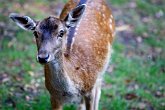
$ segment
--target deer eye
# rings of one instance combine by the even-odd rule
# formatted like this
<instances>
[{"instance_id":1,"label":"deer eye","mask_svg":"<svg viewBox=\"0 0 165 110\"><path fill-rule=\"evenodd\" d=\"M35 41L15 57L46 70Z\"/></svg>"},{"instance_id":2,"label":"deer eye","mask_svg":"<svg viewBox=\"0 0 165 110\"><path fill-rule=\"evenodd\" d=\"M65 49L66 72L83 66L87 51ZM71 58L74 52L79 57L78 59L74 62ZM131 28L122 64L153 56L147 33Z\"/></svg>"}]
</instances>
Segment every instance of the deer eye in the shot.
<instances>
[{"instance_id":1,"label":"deer eye","mask_svg":"<svg viewBox=\"0 0 165 110\"><path fill-rule=\"evenodd\" d=\"M63 37L64 33L64 30L61 30L58 35L58 37Z\"/></svg>"},{"instance_id":2,"label":"deer eye","mask_svg":"<svg viewBox=\"0 0 165 110\"><path fill-rule=\"evenodd\" d=\"M38 34L35 30L33 33L36 38L38 38Z\"/></svg>"}]
</instances>

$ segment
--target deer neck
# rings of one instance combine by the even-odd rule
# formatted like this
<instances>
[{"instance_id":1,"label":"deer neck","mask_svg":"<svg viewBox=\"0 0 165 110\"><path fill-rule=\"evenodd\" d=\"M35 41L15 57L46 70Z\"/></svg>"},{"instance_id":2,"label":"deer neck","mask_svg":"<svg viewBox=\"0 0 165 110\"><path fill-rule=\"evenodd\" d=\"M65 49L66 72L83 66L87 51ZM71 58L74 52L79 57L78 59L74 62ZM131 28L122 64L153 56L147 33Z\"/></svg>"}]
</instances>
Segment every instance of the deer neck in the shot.
<instances>
[{"instance_id":1,"label":"deer neck","mask_svg":"<svg viewBox=\"0 0 165 110\"><path fill-rule=\"evenodd\" d=\"M45 71L45 82L47 87L50 92L57 92L64 93L64 92L71 95L70 91L73 91L73 85L72 81L71 81L69 76L64 70L63 66L63 62L62 51L59 51L56 55L54 60L47 64L45 68L47 68L49 69Z\"/></svg>"}]
</instances>

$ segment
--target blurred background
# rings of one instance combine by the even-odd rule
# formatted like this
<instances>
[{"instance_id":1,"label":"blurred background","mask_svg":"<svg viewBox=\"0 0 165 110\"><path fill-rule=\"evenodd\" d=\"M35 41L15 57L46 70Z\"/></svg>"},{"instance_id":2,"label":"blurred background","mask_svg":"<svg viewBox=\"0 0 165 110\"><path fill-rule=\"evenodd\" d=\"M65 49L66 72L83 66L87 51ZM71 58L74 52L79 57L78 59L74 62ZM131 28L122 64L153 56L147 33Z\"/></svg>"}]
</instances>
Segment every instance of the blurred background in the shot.
<instances>
[{"instance_id":1,"label":"blurred background","mask_svg":"<svg viewBox=\"0 0 165 110\"><path fill-rule=\"evenodd\" d=\"M99 106L100 110L165 110L165 0L107 0L108 5L111 7L116 21L116 37L113 46L114 52L113 52L110 65L105 74L100 104ZM15 25L8 17L9 13L14 12L29 16L33 18L41 20L49 15L59 15L63 6L67 0L16 0L0 0L0 110L50 110L50 106L49 95L44 85L43 67L36 62L36 47L34 38L31 32L26 32ZM71 105L64 108L66 110L75 110L75 106Z\"/></svg>"}]
</instances>

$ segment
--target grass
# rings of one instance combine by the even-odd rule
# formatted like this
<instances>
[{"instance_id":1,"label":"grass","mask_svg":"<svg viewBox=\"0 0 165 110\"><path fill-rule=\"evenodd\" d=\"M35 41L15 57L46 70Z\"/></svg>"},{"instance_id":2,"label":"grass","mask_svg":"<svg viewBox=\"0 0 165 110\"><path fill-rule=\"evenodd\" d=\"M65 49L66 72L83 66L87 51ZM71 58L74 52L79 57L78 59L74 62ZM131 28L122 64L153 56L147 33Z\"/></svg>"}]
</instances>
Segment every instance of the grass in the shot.
<instances>
[{"instance_id":1,"label":"grass","mask_svg":"<svg viewBox=\"0 0 165 110\"><path fill-rule=\"evenodd\" d=\"M114 16L115 14L117 28L123 25L128 25L132 28L117 32L116 38L113 45L114 51L112 55L110 66L104 76L105 80L103 86L100 104L100 110L165 110L165 83L164 85L165 78L165 44L164 46L165 39L164 37L165 33L164 29L165 21L164 22L165 12L165 1L147 0L110 0L113 11ZM11 110L15 109L20 110L50 110L50 106L49 95L44 86L44 77L42 67L35 61L36 51L36 47L32 33L26 32L13 25L15 24L8 20L7 16L9 12L14 12L14 11L25 14L29 14L35 18L41 19L54 12L45 13L46 10L51 10L49 6L52 5L52 2L39 0L32 3L30 1L18 0L11 2L3 1L4 6L0 4L0 11L3 15L0 15L0 24L5 23L6 27L1 28L0 33L3 37L0 37L0 99L0 110ZM64 108L64 110L74 110L75 106L71 105ZM24 7L25 4L32 7L30 8ZM43 12L40 12L39 8L43 8Z\"/></svg>"}]
</instances>

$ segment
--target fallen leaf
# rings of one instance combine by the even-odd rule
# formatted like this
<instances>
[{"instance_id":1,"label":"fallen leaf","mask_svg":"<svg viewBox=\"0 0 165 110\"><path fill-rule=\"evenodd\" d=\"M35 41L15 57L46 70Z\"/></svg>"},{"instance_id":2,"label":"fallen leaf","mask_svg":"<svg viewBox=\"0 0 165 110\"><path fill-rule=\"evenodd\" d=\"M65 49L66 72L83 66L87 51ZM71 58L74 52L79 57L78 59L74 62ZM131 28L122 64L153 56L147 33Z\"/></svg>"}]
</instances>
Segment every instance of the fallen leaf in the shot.
<instances>
[{"instance_id":1,"label":"fallen leaf","mask_svg":"<svg viewBox=\"0 0 165 110\"><path fill-rule=\"evenodd\" d=\"M128 93L125 95L125 99L128 100L132 100L138 98L138 96L136 94L132 93Z\"/></svg>"},{"instance_id":2,"label":"fallen leaf","mask_svg":"<svg viewBox=\"0 0 165 110\"><path fill-rule=\"evenodd\" d=\"M138 108L141 110L144 110L146 108L146 104L142 102L138 104Z\"/></svg>"},{"instance_id":3,"label":"fallen leaf","mask_svg":"<svg viewBox=\"0 0 165 110\"><path fill-rule=\"evenodd\" d=\"M155 15L157 18L161 18L164 14L163 10L159 10Z\"/></svg>"},{"instance_id":4,"label":"fallen leaf","mask_svg":"<svg viewBox=\"0 0 165 110\"><path fill-rule=\"evenodd\" d=\"M138 98L138 96L136 94L132 93L128 93L125 95L125 99L128 100L132 100Z\"/></svg>"},{"instance_id":5,"label":"fallen leaf","mask_svg":"<svg viewBox=\"0 0 165 110\"><path fill-rule=\"evenodd\" d=\"M7 74L3 73L5 74L0 74L0 83L4 83L10 80L10 78Z\"/></svg>"},{"instance_id":6,"label":"fallen leaf","mask_svg":"<svg viewBox=\"0 0 165 110\"><path fill-rule=\"evenodd\" d=\"M136 39L138 43L141 43L143 39L142 38L141 36L138 36Z\"/></svg>"},{"instance_id":7,"label":"fallen leaf","mask_svg":"<svg viewBox=\"0 0 165 110\"><path fill-rule=\"evenodd\" d=\"M156 91L154 94L155 97L159 98L163 98L164 96L162 92L160 91Z\"/></svg>"}]
</instances>

